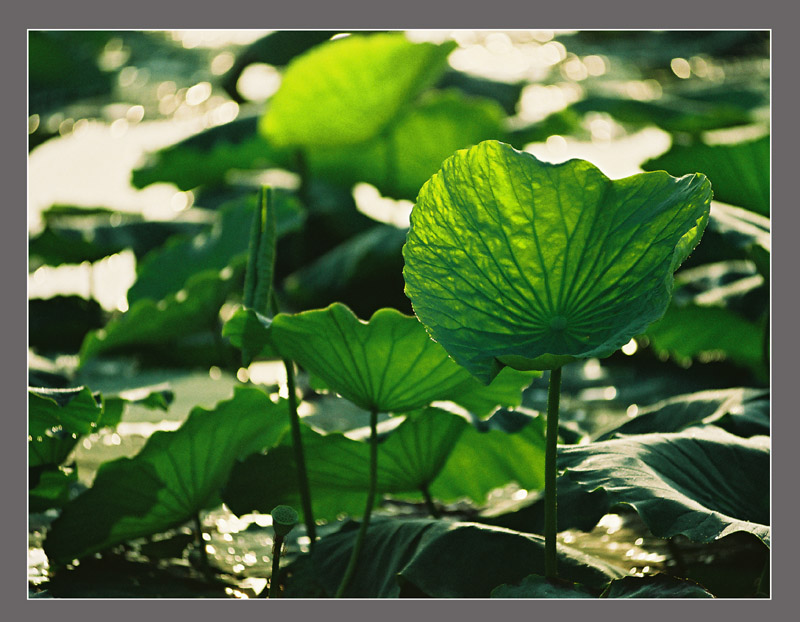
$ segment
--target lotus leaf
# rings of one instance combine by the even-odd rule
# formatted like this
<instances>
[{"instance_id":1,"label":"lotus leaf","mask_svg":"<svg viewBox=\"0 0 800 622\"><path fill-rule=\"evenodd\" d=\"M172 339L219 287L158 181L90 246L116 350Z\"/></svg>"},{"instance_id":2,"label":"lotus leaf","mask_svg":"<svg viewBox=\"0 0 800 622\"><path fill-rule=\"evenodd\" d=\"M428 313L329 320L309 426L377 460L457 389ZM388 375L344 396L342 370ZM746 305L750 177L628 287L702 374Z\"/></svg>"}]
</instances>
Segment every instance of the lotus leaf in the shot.
<instances>
[{"instance_id":1,"label":"lotus leaf","mask_svg":"<svg viewBox=\"0 0 800 622\"><path fill-rule=\"evenodd\" d=\"M421 92L433 84L445 69L447 56L456 45L452 42L441 45L410 42L403 33L380 33L371 35L354 35L320 44L292 61L287 67L279 91L272 97L268 111L262 119L260 130L276 146L306 147L357 143L375 136L394 119L398 112Z\"/></svg>"},{"instance_id":2,"label":"lotus leaf","mask_svg":"<svg viewBox=\"0 0 800 622\"><path fill-rule=\"evenodd\" d=\"M711 189L704 175L696 174L676 179L662 172L647 173L612 181L587 161L571 160L554 166L497 141L487 141L451 156L421 190L411 216L411 228L404 248L406 291L420 320L455 360L486 384L506 365L519 369L555 369L574 359L609 356L663 314L671 298L672 274L697 244L708 220Z\"/></svg>"}]
</instances>

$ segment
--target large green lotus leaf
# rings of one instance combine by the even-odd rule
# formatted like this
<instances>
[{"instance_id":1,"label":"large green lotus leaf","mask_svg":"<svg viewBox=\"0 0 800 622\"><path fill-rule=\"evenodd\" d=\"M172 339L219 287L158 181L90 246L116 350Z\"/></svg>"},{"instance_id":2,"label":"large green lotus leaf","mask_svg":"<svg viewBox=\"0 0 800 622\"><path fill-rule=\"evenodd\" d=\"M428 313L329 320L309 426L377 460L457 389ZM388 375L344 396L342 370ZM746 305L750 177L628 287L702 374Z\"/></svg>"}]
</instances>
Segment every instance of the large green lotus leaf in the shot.
<instances>
[{"instance_id":1,"label":"large green lotus leaf","mask_svg":"<svg viewBox=\"0 0 800 622\"><path fill-rule=\"evenodd\" d=\"M397 198L413 199L424 182L439 169L443 161L456 150L476 144L480 141L505 135L502 125L505 116L501 106L492 100L465 96L454 90L434 91L424 94L422 98L388 126L382 134L359 144L312 149L308 154L308 166L312 174L349 188L358 182L367 182L377 187L383 194Z\"/></svg>"},{"instance_id":2,"label":"large green lotus leaf","mask_svg":"<svg viewBox=\"0 0 800 622\"><path fill-rule=\"evenodd\" d=\"M261 132L277 147L306 147L357 143L374 137L390 123L402 108L424 90L433 84L445 69L447 56L456 47L453 42L440 45L410 42L403 33L382 33L365 36L356 35L320 44L292 61L287 68L280 88L273 97L260 125Z\"/></svg>"},{"instance_id":3,"label":"large green lotus leaf","mask_svg":"<svg viewBox=\"0 0 800 622\"><path fill-rule=\"evenodd\" d=\"M610 503L625 503L635 508L654 535L664 538L682 534L697 542L708 542L739 531L750 532L769 546L770 538L770 462L769 437L761 436L744 439L712 426L702 428L692 428L679 433L638 435L584 445L562 447L559 451L559 468L566 469L569 476L586 490L605 489Z\"/></svg>"},{"instance_id":4,"label":"large green lotus leaf","mask_svg":"<svg viewBox=\"0 0 800 622\"><path fill-rule=\"evenodd\" d=\"M377 486L378 494L419 497L421 489L434 481L468 425L463 417L435 408L427 408L410 415L379 444ZM333 520L342 515L359 516L363 513L366 491L369 486L369 444L338 433L322 434L304 425L302 430L303 444L315 519ZM253 511L268 512L277 505L290 505L299 508L301 504L296 481L296 468L288 438L266 454L253 455L235 467L223 494L223 500L238 516Z\"/></svg>"},{"instance_id":5,"label":"large green lotus leaf","mask_svg":"<svg viewBox=\"0 0 800 622\"><path fill-rule=\"evenodd\" d=\"M574 160L552 166L498 141L486 141L470 149L456 152L422 188L411 216L411 228L404 248L406 291L420 320L456 361L487 384L505 364L518 369L554 369L576 358L608 356L662 315L671 299L672 274L697 244L708 220L711 188L702 174L675 179L664 173L644 173L612 182L589 162Z\"/></svg>"},{"instance_id":6,"label":"large green lotus leaf","mask_svg":"<svg viewBox=\"0 0 800 622\"><path fill-rule=\"evenodd\" d=\"M194 236L180 235L170 239L163 248L149 253L138 267L136 281L128 291L128 301L131 305L145 298L159 300L180 290L191 276L205 270L222 270L247 254L249 236L254 213L258 206L257 196L253 195L242 199L229 202L219 210L218 219L210 231ZM274 193L275 201L276 233L279 237L302 228L305 214L295 196L284 193Z\"/></svg>"},{"instance_id":7,"label":"large green lotus leaf","mask_svg":"<svg viewBox=\"0 0 800 622\"><path fill-rule=\"evenodd\" d=\"M721 390L712 390L673 397L640 409L634 418L598 437L597 442L634 434L679 432L688 427L700 425L716 425L730 432L737 430L741 431L740 436L769 435L769 393L765 390L746 388L734 388Z\"/></svg>"},{"instance_id":8,"label":"large green lotus leaf","mask_svg":"<svg viewBox=\"0 0 800 622\"><path fill-rule=\"evenodd\" d=\"M601 594L601 598L696 598L714 598L712 594L701 586L692 581L661 574L641 577L630 576L613 580L605 591Z\"/></svg>"},{"instance_id":9,"label":"large green lotus leaf","mask_svg":"<svg viewBox=\"0 0 800 622\"><path fill-rule=\"evenodd\" d=\"M142 450L134 458L123 458L102 464L92 487L67 505L48 533L44 549L52 563L65 563L134 538L161 532L184 523L201 510L212 508L220 503L219 494L235 461L278 442L289 426L285 402L275 404L259 389L238 387L230 400L219 402L212 411L196 406L179 429L173 432L158 431L151 436Z\"/></svg>"},{"instance_id":10,"label":"large green lotus leaf","mask_svg":"<svg viewBox=\"0 0 800 622\"><path fill-rule=\"evenodd\" d=\"M445 598L486 598L497 585L520 581L532 571L544 573L544 541L541 536L529 535L470 523L422 519L375 518L370 524L365 537L360 562L345 593L346 598L388 598L401 596ZM311 556L314 577L324 593L330 596L335 592L352 549L356 533L355 524L349 524L336 533L319 540ZM622 571L566 546L559 545L559 572L562 577L579 582L598 593L613 579L624 575ZM288 583L287 596L304 597Z\"/></svg>"},{"instance_id":11,"label":"large green lotus leaf","mask_svg":"<svg viewBox=\"0 0 800 622\"><path fill-rule=\"evenodd\" d=\"M148 348L161 348L174 345L185 338L209 331L213 326L215 331L220 308L227 298L239 285L232 272L208 270L191 276L181 290L158 301L145 298L134 303L126 313L112 320L102 329L89 333L81 346L80 361L82 365L98 354L126 349L141 351Z\"/></svg>"},{"instance_id":12,"label":"large green lotus leaf","mask_svg":"<svg viewBox=\"0 0 800 622\"><path fill-rule=\"evenodd\" d=\"M329 388L364 409L385 412L401 412L413 410L445 396L461 385L469 382L469 375L449 357L443 348L431 340L417 319L388 308L378 310L368 322L360 321L346 305L335 303L324 309L308 311L293 315L279 314L274 318L270 329L273 343L283 356L293 360L324 381Z\"/></svg>"},{"instance_id":13,"label":"large green lotus leaf","mask_svg":"<svg viewBox=\"0 0 800 622\"><path fill-rule=\"evenodd\" d=\"M667 153L643 163L642 168L650 171L665 170L672 174L679 175L701 171L710 179L713 185L715 198L720 201L746 208L767 216L770 214L770 135L758 139L732 144L707 145L702 143L697 143L690 145L674 145Z\"/></svg>"}]
</instances>

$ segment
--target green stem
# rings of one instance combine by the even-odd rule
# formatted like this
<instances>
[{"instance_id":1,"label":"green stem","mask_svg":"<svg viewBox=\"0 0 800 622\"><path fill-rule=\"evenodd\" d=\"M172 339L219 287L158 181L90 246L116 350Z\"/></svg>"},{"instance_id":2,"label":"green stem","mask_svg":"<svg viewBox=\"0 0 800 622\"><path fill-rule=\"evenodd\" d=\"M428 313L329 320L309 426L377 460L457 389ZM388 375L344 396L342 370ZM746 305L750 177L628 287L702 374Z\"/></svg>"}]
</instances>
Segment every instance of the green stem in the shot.
<instances>
[{"instance_id":1,"label":"green stem","mask_svg":"<svg viewBox=\"0 0 800 622\"><path fill-rule=\"evenodd\" d=\"M280 594L278 578L279 574L281 553L284 541L284 537L276 534L273 545L272 554L273 554L272 563L272 570L270 579L269 594L269 598L279 598Z\"/></svg>"},{"instance_id":2,"label":"green stem","mask_svg":"<svg viewBox=\"0 0 800 622\"><path fill-rule=\"evenodd\" d=\"M294 368L292 361L288 359L283 359L287 375L288 395L292 440L297 470L301 501L306 529L310 542L310 546L312 550L316 539L316 527L314 519L308 478L301 435L300 421L297 409L297 401L295 385Z\"/></svg>"},{"instance_id":3,"label":"green stem","mask_svg":"<svg viewBox=\"0 0 800 622\"><path fill-rule=\"evenodd\" d=\"M545 477L545 576L549 579L557 578L557 491L556 486L557 462L558 418L561 378L561 368L551 370L549 381L546 432Z\"/></svg>"},{"instance_id":4,"label":"green stem","mask_svg":"<svg viewBox=\"0 0 800 622\"><path fill-rule=\"evenodd\" d=\"M368 495L364 514L348 564L339 586L335 595L336 599L342 597L351 580L355 570L368 526L377 491L377 456L378 452L377 431L377 410L372 409L370 417L370 474Z\"/></svg>"},{"instance_id":5,"label":"green stem","mask_svg":"<svg viewBox=\"0 0 800 622\"><path fill-rule=\"evenodd\" d=\"M420 489L423 495L424 500L429 513L432 517L438 519L441 515L434 502L427 485L423 485Z\"/></svg>"},{"instance_id":6,"label":"green stem","mask_svg":"<svg viewBox=\"0 0 800 622\"><path fill-rule=\"evenodd\" d=\"M201 562L205 570L206 569L210 568L210 565L203 535L202 525L199 513L195 513L193 517L195 532L196 544L198 548Z\"/></svg>"}]
</instances>

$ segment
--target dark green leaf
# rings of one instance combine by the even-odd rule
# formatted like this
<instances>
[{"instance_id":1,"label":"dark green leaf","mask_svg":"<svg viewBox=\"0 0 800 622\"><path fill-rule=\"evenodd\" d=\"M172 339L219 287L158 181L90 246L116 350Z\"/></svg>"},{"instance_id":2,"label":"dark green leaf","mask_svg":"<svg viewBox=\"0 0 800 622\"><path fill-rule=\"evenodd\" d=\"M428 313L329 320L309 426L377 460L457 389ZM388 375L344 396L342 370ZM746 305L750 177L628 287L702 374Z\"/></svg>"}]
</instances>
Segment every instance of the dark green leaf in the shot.
<instances>
[{"instance_id":1,"label":"dark green leaf","mask_svg":"<svg viewBox=\"0 0 800 622\"><path fill-rule=\"evenodd\" d=\"M82 365L97 354L130 349L141 351L148 347L163 347L176 344L184 338L215 329L220 308L237 284L231 273L209 270L190 276L183 289L157 302L146 298L133 303L128 311L99 330L88 334L81 347L80 360Z\"/></svg>"},{"instance_id":2,"label":"dark green leaf","mask_svg":"<svg viewBox=\"0 0 800 622\"><path fill-rule=\"evenodd\" d=\"M769 490L770 472L769 439L763 436L744 439L713 427L693 428L680 433L640 435L577 446L561 447L559 451L559 468L566 469L569 476L586 490L605 489L610 503L623 503L633 506L653 533L660 538L682 534L697 542L709 542L740 530L751 533L770 545L770 509Z\"/></svg>"},{"instance_id":3,"label":"dark green leaf","mask_svg":"<svg viewBox=\"0 0 800 622\"><path fill-rule=\"evenodd\" d=\"M593 529L610 508L606 493L601 489L589 492L585 490L567 476L563 475L557 478L558 511L557 515L558 531L576 529L587 532ZM534 495L530 495L524 500L491 507L483 511L476 521L481 523L528 533L544 534L544 493L543 488Z\"/></svg>"},{"instance_id":4,"label":"dark green leaf","mask_svg":"<svg viewBox=\"0 0 800 622\"><path fill-rule=\"evenodd\" d=\"M379 445L377 489L379 495L409 493L416 496L436 478L468 425L463 417L435 408L427 408L411 414ZM364 512L365 493L369 485L369 444L338 433L324 435L304 426L303 443L315 518L330 521L343 514L358 516ZM223 498L232 511L240 515L255 510L267 512L280 503L300 508L295 465L287 439L284 444L263 455L252 456L234 468Z\"/></svg>"},{"instance_id":5,"label":"dark green leaf","mask_svg":"<svg viewBox=\"0 0 800 622\"><path fill-rule=\"evenodd\" d=\"M254 213L258 206L257 196L253 195L229 203L219 210L219 219L209 232L195 236L178 236L171 238L163 248L148 254L137 270L136 281L128 292L128 300L131 306L144 299L160 300L170 294L174 294L184 287L190 277L206 270L222 271L234 262L243 261L247 253L249 234ZM290 195L278 193L275 201L276 235L280 236L300 228L305 214L296 199Z\"/></svg>"},{"instance_id":6,"label":"dark green leaf","mask_svg":"<svg viewBox=\"0 0 800 622\"><path fill-rule=\"evenodd\" d=\"M714 425L739 427L752 432L748 437L756 434L769 435L769 419L763 420L763 410L769 408L768 392L764 390L741 388L723 390L712 390L670 398L639 410L637 416L595 439L601 441L633 434L678 432L688 427L696 425Z\"/></svg>"},{"instance_id":7,"label":"dark green leaf","mask_svg":"<svg viewBox=\"0 0 800 622\"><path fill-rule=\"evenodd\" d=\"M260 131L276 146L304 147L358 143L375 136L390 123L404 106L436 81L444 70L447 56L456 45L452 42L438 46L430 43L411 44L403 33L384 33L365 36L356 34L345 38L320 44L292 61L287 67L279 90L271 99L270 106L260 125Z\"/></svg>"},{"instance_id":8,"label":"dark green leaf","mask_svg":"<svg viewBox=\"0 0 800 622\"><path fill-rule=\"evenodd\" d=\"M28 299L28 322L29 338L28 345L40 352L77 352L88 331L102 328L106 319L103 309L96 301L74 296L56 296L46 299Z\"/></svg>"},{"instance_id":9,"label":"dark green leaf","mask_svg":"<svg viewBox=\"0 0 800 622\"><path fill-rule=\"evenodd\" d=\"M262 170L286 165L290 160L290 155L284 150L278 150L257 133L258 117L248 116L207 130L152 154L145 165L133 171L131 183L139 189L158 182L174 183L180 190L187 191L202 186L218 186L225 182L231 170Z\"/></svg>"},{"instance_id":10,"label":"dark green leaf","mask_svg":"<svg viewBox=\"0 0 800 622\"><path fill-rule=\"evenodd\" d=\"M770 214L770 135L755 140L731 144L708 145L700 143L687 146L675 145L665 154L644 163L641 167L646 170L665 170L672 174L679 175L701 171L710 179L714 189L714 195L717 200L746 208L767 216Z\"/></svg>"},{"instance_id":11,"label":"dark green leaf","mask_svg":"<svg viewBox=\"0 0 800 622\"><path fill-rule=\"evenodd\" d=\"M65 506L61 515L53 524L45 542L45 550L52 563L64 563L137 537L161 532L186 522L201 510L212 508L220 502L219 494L235 461L278 442L289 426L285 403L273 404L263 392L252 388L238 387L230 400L221 402L211 411L196 406L181 427L173 432L156 431L148 440L144 448L133 458L123 458L101 465L92 487Z\"/></svg>"},{"instance_id":12,"label":"dark green leaf","mask_svg":"<svg viewBox=\"0 0 800 622\"><path fill-rule=\"evenodd\" d=\"M476 380L469 385L461 387L445 398L458 404L474 415L481 417L489 415L500 406L507 409L512 409L521 405L523 392L531 383L534 378L540 376L541 372L531 371L520 371L510 368L504 368L488 386L483 384Z\"/></svg>"},{"instance_id":13,"label":"dark green leaf","mask_svg":"<svg viewBox=\"0 0 800 622\"><path fill-rule=\"evenodd\" d=\"M251 309L239 308L223 326L222 335L230 340L231 344L242 350L246 347L250 353L250 359L265 358L280 358L271 344L268 329L271 321Z\"/></svg>"},{"instance_id":14,"label":"dark green leaf","mask_svg":"<svg viewBox=\"0 0 800 622\"><path fill-rule=\"evenodd\" d=\"M572 105L570 108L580 113L595 112L603 112L611 115L621 122L642 126L655 125L669 132L683 132L698 133L704 131L741 125L752 121L750 112L738 106L724 103L710 103L677 97L663 96L655 101L643 101L631 99L627 97L598 96L589 97Z\"/></svg>"},{"instance_id":15,"label":"dark green leaf","mask_svg":"<svg viewBox=\"0 0 800 622\"><path fill-rule=\"evenodd\" d=\"M557 165L544 163L503 143L488 140L471 149L455 153L423 187L411 215L411 229L404 249L406 290L420 319L454 359L487 384L506 365L519 369L552 369L575 359L610 355L664 313L670 299L673 273L698 242L708 218L711 189L702 174L675 179L663 173L648 173L611 181L589 162L573 160Z\"/></svg>"},{"instance_id":16,"label":"dark green leaf","mask_svg":"<svg viewBox=\"0 0 800 622\"><path fill-rule=\"evenodd\" d=\"M544 455L544 430L541 420L500 411L487 421L473 421L473 425L467 425L463 417L435 408L427 408L414 413L389 433L379 446L378 463L378 493L418 499L422 486L427 486L435 500L452 501L468 498L477 503L484 503L492 490L514 482L534 490L543 487ZM369 448L367 443L339 433L323 434L304 427L303 438L315 517L330 520L344 514L359 516L363 511L369 471ZM239 515L254 511L268 512L277 504L298 506L299 498L292 454L286 438L283 444L264 455L252 456L235 467L223 498L226 504Z\"/></svg>"},{"instance_id":17,"label":"dark green leaf","mask_svg":"<svg viewBox=\"0 0 800 622\"><path fill-rule=\"evenodd\" d=\"M408 520L377 518L370 523L363 546L361 561L345 594L353 598L387 598L407 595L440 598L486 598L497 585L519 581L534 571L544 572L544 540L540 537L467 523L418 519ZM318 541L311 558L317 581L329 596L335 591L352 549L356 531L352 526L345 526L342 530ZM559 571L563 577L583 583L591 589L599 591L612 579L623 575L621 571L565 546L559 546Z\"/></svg>"},{"instance_id":18,"label":"dark green leaf","mask_svg":"<svg viewBox=\"0 0 800 622\"><path fill-rule=\"evenodd\" d=\"M336 303L324 309L308 311L294 315L278 314L273 320L270 330L273 343L283 356L293 360L323 380L328 387L364 409L385 412L401 412L413 410L450 394L455 388L469 380L469 375L448 357L443 348L431 340L417 319L388 308L377 311L368 322L361 321L344 305Z\"/></svg>"},{"instance_id":19,"label":"dark green leaf","mask_svg":"<svg viewBox=\"0 0 800 622\"><path fill-rule=\"evenodd\" d=\"M408 302L402 294L402 260L401 249L405 241L406 231L389 225L376 225L363 232L354 235L317 259L287 277L284 282L285 294L296 308L305 309L326 306L335 302L345 302L360 313L363 308L369 313L393 295L402 302Z\"/></svg>"},{"instance_id":20,"label":"dark green leaf","mask_svg":"<svg viewBox=\"0 0 800 622\"><path fill-rule=\"evenodd\" d=\"M596 595L591 591L578 584L561 580L549 580L539 575L532 574L526 577L519 583L514 585L504 584L497 587L492 591L490 597L507 599L514 598L565 598L576 599L592 598Z\"/></svg>"},{"instance_id":21,"label":"dark green leaf","mask_svg":"<svg viewBox=\"0 0 800 622\"><path fill-rule=\"evenodd\" d=\"M33 513L43 512L52 508L60 508L69 501L71 486L78 482L77 471L73 469L68 472L61 469L47 470L42 472L37 485L29 491L28 504L28 512Z\"/></svg>"},{"instance_id":22,"label":"dark green leaf","mask_svg":"<svg viewBox=\"0 0 800 622\"><path fill-rule=\"evenodd\" d=\"M101 405L95 400L90 389L83 387L75 389L28 389L28 400L29 436L36 437L45 435L49 431L55 429L62 430L71 434L88 434L95 431L99 419L102 413Z\"/></svg>"},{"instance_id":23,"label":"dark green leaf","mask_svg":"<svg viewBox=\"0 0 800 622\"><path fill-rule=\"evenodd\" d=\"M601 598L679 598L683 599L690 598L713 598L714 596L698 584L688 580L677 578L661 574L652 576L638 577L631 576L613 580L606 590L601 594Z\"/></svg>"}]
</instances>

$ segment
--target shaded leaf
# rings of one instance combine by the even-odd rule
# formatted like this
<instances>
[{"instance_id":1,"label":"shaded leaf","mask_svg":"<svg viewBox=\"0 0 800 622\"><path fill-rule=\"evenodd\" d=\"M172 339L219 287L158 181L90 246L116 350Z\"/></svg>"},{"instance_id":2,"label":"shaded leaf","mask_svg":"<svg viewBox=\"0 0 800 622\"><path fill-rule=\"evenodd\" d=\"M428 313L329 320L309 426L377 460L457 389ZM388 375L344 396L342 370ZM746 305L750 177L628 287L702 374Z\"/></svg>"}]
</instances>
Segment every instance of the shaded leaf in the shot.
<instances>
[{"instance_id":1,"label":"shaded leaf","mask_svg":"<svg viewBox=\"0 0 800 622\"><path fill-rule=\"evenodd\" d=\"M378 461L378 494L419 500L421 488L426 485L434 498L446 502L467 498L483 504L491 491L515 481L532 489L543 488L544 454L544 429L540 419L516 419L507 413L498 413L486 421L474 421L469 426L463 417L437 408L426 408L410 415L398 426L386 434L379 446ZM332 520L341 515L360 516L363 511L369 471L369 446L364 439L356 440L353 434L323 434L304 426L303 439L315 518ZM223 497L226 504L239 516L253 511L268 512L276 505L285 504L300 507L294 462L288 438L282 444L263 455L252 455L234 468Z\"/></svg>"},{"instance_id":2,"label":"shaded leaf","mask_svg":"<svg viewBox=\"0 0 800 622\"><path fill-rule=\"evenodd\" d=\"M279 358L278 354L270 342L268 330L271 320L251 309L240 307L234 313L224 324L222 332L223 337L228 338L233 346L241 350L247 347L251 353L251 359L266 358Z\"/></svg>"},{"instance_id":3,"label":"shaded leaf","mask_svg":"<svg viewBox=\"0 0 800 622\"><path fill-rule=\"evenodd\" d=\"M559 532L570 529L576 529L587 532L593 529L610 508L605 490L600 489L589 492L565 475L557 477L558 512L557 517L557 528ZM482 512L474 521L481 523L527 533L544 534L545 501L543 488L534 494L530 494L523 500L499 506L492 506Z\"/></svg>"},{"instance_id":4,"label":"shaded leaf","mask_svg":"<svg viewBox=\"0 0 800 622\"><path fill-rule=\"evenodd\" d=\"M632 99L628 97L615 97L592 95L572 105L571 109L581 113L594 112L603 112L609 114L621 122L642 126L655 125L669 132L688 132L693 133L745 124L751 121L750 112L737 105L722 102L714 103L673 96L664 96L654 101L644 101ZM690 172L680 173L674 170L673 174L684 174ZM658 170L649 168L645 170Z\"/></svg>"},{"instance_id":5,"label":"shaded leaf","mask_svg":"<svg viewBox=\"0 0 800 622\"><path fill-rule=\"evenodd\" d=\"M631 576L613 580L602 594L601 598L712 598L715 597L701 586L694 582L661 574L652 576L638 577Z\"/></svg>"},{"instance_id":6,"label":"shaded leaf","mask_svg":"<svg viewBox=\"0 0 800 622\"><path fill-rule=\"evenodd\" d=\"M452 450L468 425L462 417L434 408L428 408L411 414L379 444L377 489L378 495L410 493L415 497L437 477ZM315 519L332 520L341 515L360 516L364 510L365 491L369 488L369 443L337 433L324 435L304 426L303 443ZM253 511L268 512L277 505L300 507L295 464L289 440L285 438L283 443L264 455L253 455L235 467L223 495L224 502L239 516Z\"/></svg>"},{"instance_id":7,"label":"shaded leaf","mask_svg":"<svg viewBox=\"0 0 800 622\"><path fill-rule=\"evenodd\" d=\"M221 271L235 262L243 262L248 250L248 241L251 224L259 202L255 194L230 202L219 210L217 221L209 232L193 236L177 236L170 239L164 247L147 255L137 269L136 281L128 291L128 301L132 305L143 299L159 300L180 290L192 276L207 270ZM304 219L304 213L296 198L284 193L276 193L274 202L276 223L276 235L280 236L300 228Z\"/></svg>"},{"instance_id":8,"label":"shaded leaf","mask_svg":"<svg viewBox=\"0 0 800 622\"><path fill-rule=\"evenodd\" d=\"M317 259L287 277L284 282L285 294L296 308L305 309L326 306L335 302L345 302L356 312L370 313L388 299L396 298L401 302L408 302L402 294L402 260L401 249L405 241L406 231L389 225L376 225L363 232L355 234Z\"/></svg>"},{"instance_id":9,"label":"shaded leaf","mask_svg":"<svg viewBox=\"0 0 800 622\"><path fill-rule=\"evenodd\" d=\"M702 174L676 179L662 173L645 173L612 182L589 162L574 160L553 166L496 141L486 141L471 149L457 152L423 187L411 215L411 229L404 249L406 290L421 321L457 362L487 384L505 364L518 369L551 369L575 359L609 355L663 314L671 295L672 273L696 246L708 219L711 188Z\"/></svg>"},{"instance_id":10,"label":"shaded leaf","mask_svg":"<svg viewBox=\"0 0 800 622\"><path fill-rule=\"evenodd\" d=\"M754 140L731 144L710 145L699 143L686 146L682 145L674 145L667 153L643 163L642 168L646 170L665 170L674 175L679 175L701 171L709 178L713 186L715 198L720 201L749 209L766 216L770 215L770 135Z\"/></svg>"},{"instance_id":11,"label":"shaded leaf","mask_svg":"<svg viewBox=\"0 0 800 622\"><path fill-rule=\"evenodd\" d=\"M94 431L102 413L102 407L94 397L90 389L86 387L80 387L73 389L54 389L28 388L28 415L29 421L28 434L33 437L45 435L51 429L59 429L68 433L81 434L88 434Z\"/></svg>"},{"instance_id":12,"label":"shaded leaf","mask_svg":"<svg viewBox=\"0 0 800 622\"><path fill-rule=\"evenodd\" d=\"M77 470L73 469L68 472L62 469L44 470L40 476L36 486L29 490L28 503L28 513L40 513L52 508L60 508L69 501L71 487L78 482Z\"/></svg>"},{"instance_id":13,"label":"shaded leaf","mask_svg":"<svg viewBox=\"0 0 800 622\"><path fill-rule=\"evenodd\" d=\"M430 43L415 44L407 40L403 33L383 33L370 35L353 35L318 45L289 63L279 89L272 98L267 113L261 118L260 131L276 146L303 147L357 143L374 137L393 120L400 110L420 93L434 83L444 70L447 56L456 45L452 42L438 46Z\"/></svg>"},{"instance_id":14,"label":"shaded leaf","mask_svg":"<svg viewBox=\"0 0 800 622\"><path fill-rule=\"evenodd\" d=\"M202 186L217 186L225 182L231 170L262 170L272 167L286 165L290 160L290 155L284 150L277 149L258 133L258 116L246 116L225 124L214 127L151 154L144 165L133 170L131 183L139 189L158 182L174 183L180 190L187 191Z\"/></svg>"},{"instance_id":15,"label":"shaded leaf","mask_svg":"<svg viewBox=\"0 0 800 622\"><path fill-rule=\"evenodd\" d=\"M696 425L718 425L732 432L737 426L750 432L747 436L758 434L769 435L769 393L765 390L742 388L733 389L704 391L688 395L677 396L640 409L636 417L611 430L598 437L597 441L608 440L634 434L679 432L688 427ZM764 409L768 415L764 419Z\"/></svg>"},{"instance_id":16,"label":"shaded leaf","mask_svg":"<svg viewBox=\"0 0 800 622\"><path fill-rule=\"evenodd\" d=\"M361 321L345 305L334 303L325 309L308 311L293 315L279 314L275 316L270 329L272 340L282 356L293 360L323 380L328 387L364 409L385 412L401 412L413 410L449 394L454 389L469 380L468 374L448 357L444 349L430 339L417 319L388 308L377 311L368 322Z\"/></svg>"},{"instance_id":17,"label":"shaded leaf","mask_svg":"<svg viewBox=\"0 0 800 622\"><path fill-rule=\"evenodd\" d=\"M115 351L130 350L140 352L152 346L157 349L173 346L184 338L215 330L219 311L229 294L240 287L232 272L207 270L189 277L184 287L177 292L157 301L146 298L133 303L126 313L111 321L102 329L89 333L81 346L80 355L81 365L99 354Z\"/></svg>"},{"instance_id":18,"label":"shaded leaf","mask_svg":"<svg viewBox=\"0 0 800 622\"><path fill-rule=\"evenodd\" d=\"M61 515L53 524L43 547L52 563L65 563L137 537L161 532L184 523L201 510L212 508L220 503L219 494L235 461L276 443L289 427L285 403L273 404L263 392L252 388L238 387L232 399L221 402L211 411L196 406L179 429L173 432L156 431L136 457L118 459L101 465L92 487L65 506Z\"/></svg>"},{"instance_id":19,"label":"shaded leaf","mask_svg":"<svg viewBox=\"0 0 800 622\"><path fill-rule=\"evenodd\" d=\"M87 333L91 330L101 328L105 322L105 315L101 306L95 300L88 300L79 296L56 296L46 299L28 299L28 313L29 347L35 348L40 352L73 352L78 350Z\"/></svg>"},{"instance_id":20,"label":"shaded leaf","mask_svg":"<svg viewBox=\"0 0 800 622\"><path fill-rule=\"evenodd\" d=\"M624 503L633 506L653 533L659 537L672 537L680 533L697 542L708 542L738 531L750 532L769 546L770 538L769 518L770 514L769 486L770 474L769 439L762 436L744 439L713 427L689 429L681 433L639 435L578 446L566 446L559 449L559 469L566 469L569 476L586 490L605 489L610 503Z\"/></svg>"},{"instance_id":21,"label":"shaded leaf","mask_svg":"<svg viewBox=\"0 0 800 622\"><path fill-rule=\"evenodd\" d=\"M527 576L520 582L514 585L504 584L493 589L490 598L529 598L593 598L595 594L581 585L559 580L549 580L539 575L532 574Z\"/></svg>"},{"instance_id":22,"label":"shaded leaf","mask_svg":"<svg viewBox=\"0 0 800 622\"><path fill-rule=\"evenodd\" d=\"M345 593L346 598L388 598L400 596L427 596L437 598L486 598L497 585L521 580L533 570L544 571L544 540L540 537L467 523L420 519L412 520L377 518L370 522L363 545L361 561ZM349 557L356 534L355 526L351 524L318 542L311 557L317 581L327 595L333 594ZM621 576L623 572L567 547L559 546L559 571L565 577L585 583L591 589L600 591L610 579ZM288 593L292 597L304 595Z\"/></svg>"}]
</instances>

